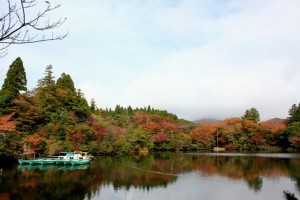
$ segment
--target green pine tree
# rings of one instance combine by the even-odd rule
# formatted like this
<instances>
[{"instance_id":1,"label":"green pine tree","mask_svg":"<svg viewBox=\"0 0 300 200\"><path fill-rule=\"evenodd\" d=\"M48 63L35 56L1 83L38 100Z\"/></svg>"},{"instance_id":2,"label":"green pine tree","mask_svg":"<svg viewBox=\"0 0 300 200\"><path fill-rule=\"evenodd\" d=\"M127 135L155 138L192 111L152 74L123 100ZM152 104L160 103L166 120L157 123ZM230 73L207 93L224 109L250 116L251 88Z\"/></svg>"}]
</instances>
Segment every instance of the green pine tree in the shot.
<instances>
[{"instance_id":1,"label":"green pine tree","mask_svg":"<svg viewBox=\"0 0 300 200\"><path fill-rule=\"evenodd\" d=\"M294 149L299 150L300 148L300 102L298 105L294 104L292 106L289 110L289 116L287 120L287 126L285 131L286 135L285 135L286 137L284 141L282 146L287 147L289 146L293 148Z\"/></svg>"},{"instance_id":2,"label":"green pine tree","mask_svg":"<svg viewBox=\"0 0 300 200\"><path fill-rule=\"evenodd\" d=\"M12 92L5 90L0 90L0 116L6 115L12 112L13 102L14 96Z\"/></svg>"},{"instance_id":3,"label":"green pine tree","mask_svg":"<svg viewBox=\"0 0 300 200\"><path fill-rule=\"evenodd\" d=\"M77 96L76 89L74 85L74 83L70 75L68 74L63 73L60 78L59 77L56 83L57 93L60 102L65 110L70 111L74 111L74 108L76 108L77 100Z\"/></svg>"},{"instance_id":4,"label":"green pine tree","mask_svg":"<svg viewBox=\"0 0 300 200\"><path fill-rule=\"evenodd\" d=\"M288 118L288 124L292 124L294 122L300 122L300 102L298 105L294 104L292 106L289 110L289 114L290 116Z\"/></svg>"},{"instance_id":5,"label":"green pine tree","mask_svg":"<svg viewBox=\"0 0 300 200\"><path fill-rule=\"evenodd\" d=\"M258 110L255 108L251 108L250 110L246 110L244 116L242 116L242 119L252 120L252 121L256 122L256 123L260 121L260 116Z\"/></svg>"},{"instance_id":6,"label":"green pine tree","mask_svg":"<svg viewBox=\"0 0 300 200\"><path fill-rule=\"evenodd\" d=\"M39 104L42 110L48 117L52 114L54 113L58 113L62 111L62 107L57 96L56 89L56 87L52 70L53 67L50 65L46 67L45 73L45 77L39 80L38 83L37 93Z\"/></svg>"},{"instance_id":7,"label":"green pine tree","mask_svg":"<svg viewBox=\"0 0 300 200\"><path fill-rule=\"evenodd\" d=\"M90 104L90 108L93 113L97 110L97 108L95 100L92 98Z\"/></svg>"},{"instance_id":8,"label":"green pine tree","mask_svg":"<svg viewBox=\"0 0 300 200\"><path fill-rule=\"evenodd\" d=\"M13 100L18 97L21 91L26 91L27 89L26 85L27 85L26 73L21 58L18 57L10 66L0 92L0 115L10 114L9 113L13 111L11 110L13 106Z\"/></svg>"},{"instance_id":9,"label":"green pine tree","mask_svg":"<svg viewBox=\"0 0 300 200\"><path fill-rule=\"evenodd\" d=\"M18 57L10 66L3 84L2 86L2 90L10 91L14 97L17 97L20 93L20 91L26 91L27 89L26 85L27 85L26 73L24 68L23 63L20 57Z\"/></svg>"},{"instance_id":10,"label":"green pine tree","mask_svg":"<svg viewBox=\"0 0 300 200\"><path fill-rule=\"evenodd\" d=\"M76 93L76 89L75 88L74 83L70 75L68 74L62 73L60 79L59 77L56 83L56 87L59 88L60 88L71 91L72 92Z\"/></svg>"},{"instance_id":11,"label":"green pine tree","mask_svg":"<svg viewBox=\"0 0 300 200\"><path fill-rule=\"evenodd\" d=\"M127 113L129 117L132 117L134 112L133 111L132 107L129 105L127 109Z\"/></svg>"},{"instance_id":12,"label":"green pine tree","mask_svg":"<svg viewBox=\"0 0 300 200\"><path fill-rule=\"evenodd\" d=\"M81 121L85 120L87 116L91 113L91 111L86 99L85 98L83 92L79 89L78 88L77 93L76 106L74 108L75 113L78 119Z\"/></svg>"}]
</instances>

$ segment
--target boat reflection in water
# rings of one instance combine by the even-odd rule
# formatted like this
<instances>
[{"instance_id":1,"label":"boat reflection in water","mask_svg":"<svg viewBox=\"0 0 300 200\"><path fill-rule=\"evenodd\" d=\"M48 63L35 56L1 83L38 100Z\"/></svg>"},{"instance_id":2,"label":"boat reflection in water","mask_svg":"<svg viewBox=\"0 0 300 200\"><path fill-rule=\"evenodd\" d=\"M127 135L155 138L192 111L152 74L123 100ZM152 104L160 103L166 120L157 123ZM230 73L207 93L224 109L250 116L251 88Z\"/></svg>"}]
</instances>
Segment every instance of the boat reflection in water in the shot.
<instances>
[{"instance_id":1,"label":"boat reflection in water","mask_svg":"<svg viewBox=\"0 0 300 200\"><path fill-rule=\"evenodd\" d=\"M88 168L89 166L88 164L76 165L44 165L41 164L37 165L18 165L18 170L46 170L50 169L59 170L84 170Z\"/></svg>"}]
</instances>

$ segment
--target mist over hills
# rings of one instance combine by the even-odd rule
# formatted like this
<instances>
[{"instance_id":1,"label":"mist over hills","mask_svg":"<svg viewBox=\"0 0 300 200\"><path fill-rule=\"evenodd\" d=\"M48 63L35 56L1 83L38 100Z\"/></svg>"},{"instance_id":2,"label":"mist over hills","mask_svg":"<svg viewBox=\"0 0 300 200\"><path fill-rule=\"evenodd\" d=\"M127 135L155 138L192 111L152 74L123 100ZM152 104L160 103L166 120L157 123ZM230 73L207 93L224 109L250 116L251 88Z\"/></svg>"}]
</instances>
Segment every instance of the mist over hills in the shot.
<instances>
[{"instance_id":1,"label":"mist over hills","mask_svg":"<svg viewBox=\"0 0 300 200\"><path fill-rule=\"evenodd\" d=\"M210 122L214 123L216 122L223 121L215 118L206 117L208 118L202 118L197 120L191 121L196 124L201 123ZM277 118L272 118L272 119L261 121L262 122L275 122L273 123L285 121L287 119Z\"/></svg>"},{"instance_id":2,"label":"mist over hills","mask_svg":"<svg viewBox=\"0 0 300 200\"><path fill-rule=\"evenodd\" d=\"M193 123L197 123L195 124L206 122L215 122L222 121L214 118L212 118L206 117L208 118L203 118L196 120L193 121Z\"/></svg>"}]
</instances>

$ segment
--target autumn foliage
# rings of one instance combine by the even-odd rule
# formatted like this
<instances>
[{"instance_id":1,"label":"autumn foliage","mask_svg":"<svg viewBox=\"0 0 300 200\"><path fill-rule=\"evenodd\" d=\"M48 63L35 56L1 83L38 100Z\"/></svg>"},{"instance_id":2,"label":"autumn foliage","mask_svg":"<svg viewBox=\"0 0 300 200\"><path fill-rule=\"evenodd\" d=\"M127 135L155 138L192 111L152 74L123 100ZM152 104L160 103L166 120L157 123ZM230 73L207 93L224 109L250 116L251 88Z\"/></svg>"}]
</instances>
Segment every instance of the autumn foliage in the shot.
<instances>
[{"instance_id":1,"label":"autumn foliage","mask_svg":"<svg viewBox=\"0 0 300 200\"><path fill-rule=\"evenodd\" d=\"M7 132L14 132L16 128L15 123L16 122L12 121L12 116L13 118L14 113L1 117L0 118L0 133Z\"/></svg>"},{"instance_id":2,"label":"autumn foliage","mask_svg":"<svg viewBox=\"0 0 300 200\"><path fill-rule=\"evenodd\" d=\"M258 110L254 108L247 110L243 116L231 118L214 122L203 122L196 124L180 118L175 115L164 110L155 109L149 106L141 108L123 107L117 104L114 109L110 108L102 109L98 107L93 99L89 106L82 91L76 88L70 75L64 73L55 81L53 74L53 66L46 66L45 76L38 81L37 87L30 91L26 91L26 74L23 68L21 70L23 74L19 82L7 81L13 78L8 76L0 93L0 147L2 151L10 149L5 155L14 156L20 154L19 147L23 147L23 152L27 151L44 155L56 154L60 151L87 150L96 155L139 153L151 151L210 151L216 146L223 147L229 150L256 150L263 151L300 150L300 104L294 104L289 111L290 116L286 120L276 119L260 122ZM14 84L22 84L20 88L14 86Z\"/></svg>"}]
</instances>

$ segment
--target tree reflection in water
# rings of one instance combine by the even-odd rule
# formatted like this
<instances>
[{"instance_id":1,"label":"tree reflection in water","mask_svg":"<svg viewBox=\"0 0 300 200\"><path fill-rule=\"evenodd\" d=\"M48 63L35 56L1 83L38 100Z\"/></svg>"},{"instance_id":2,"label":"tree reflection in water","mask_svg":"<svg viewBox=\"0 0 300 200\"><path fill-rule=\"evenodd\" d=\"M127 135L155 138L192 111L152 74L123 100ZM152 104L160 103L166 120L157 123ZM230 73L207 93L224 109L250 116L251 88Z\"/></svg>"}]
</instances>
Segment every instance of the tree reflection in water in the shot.
<instances>
[{"instance_id":1,"label":"tree reflection in water","mask_svg":"<svg viewBox=\"0 0 300 200\"><path fill-rule=\"evenodd\" d=\"M283 191L284 195L284 198L287 200L297 200L299 199L295 197L295 194L291 193L288 191Z\"/></svg>"},{"instance_id":2,"label":"tree reflection in water","mask_svg":"<svg viewBox=\"0 0 300 200\"><path fill-rule=\"evenodd\" d=\"M299 192L300 190L300 158L291 154L281 154L284 155L293 155L288 157L279 155L272 157L259 155L239 154L201 154L169 153L152 153L147 156L137 157L121 157L117 158L109 157L104 157L99 159L87 166L74 167L54 166L16 166L2 169L0 176L0 199L43 199L47 196L47 199L88 199L100 193L102 188L111 184L116 191L124 189L137 188L147 191L151 191L157 188L165 188L169 185L176 182L183 175L191 172L196 173L202 177L221 177L235 181L245 181L250 189L255 192L259 192L262 188L264 183L264 178L270 178L289 177L294 181Z\"/></svg>"}]
</instances>

